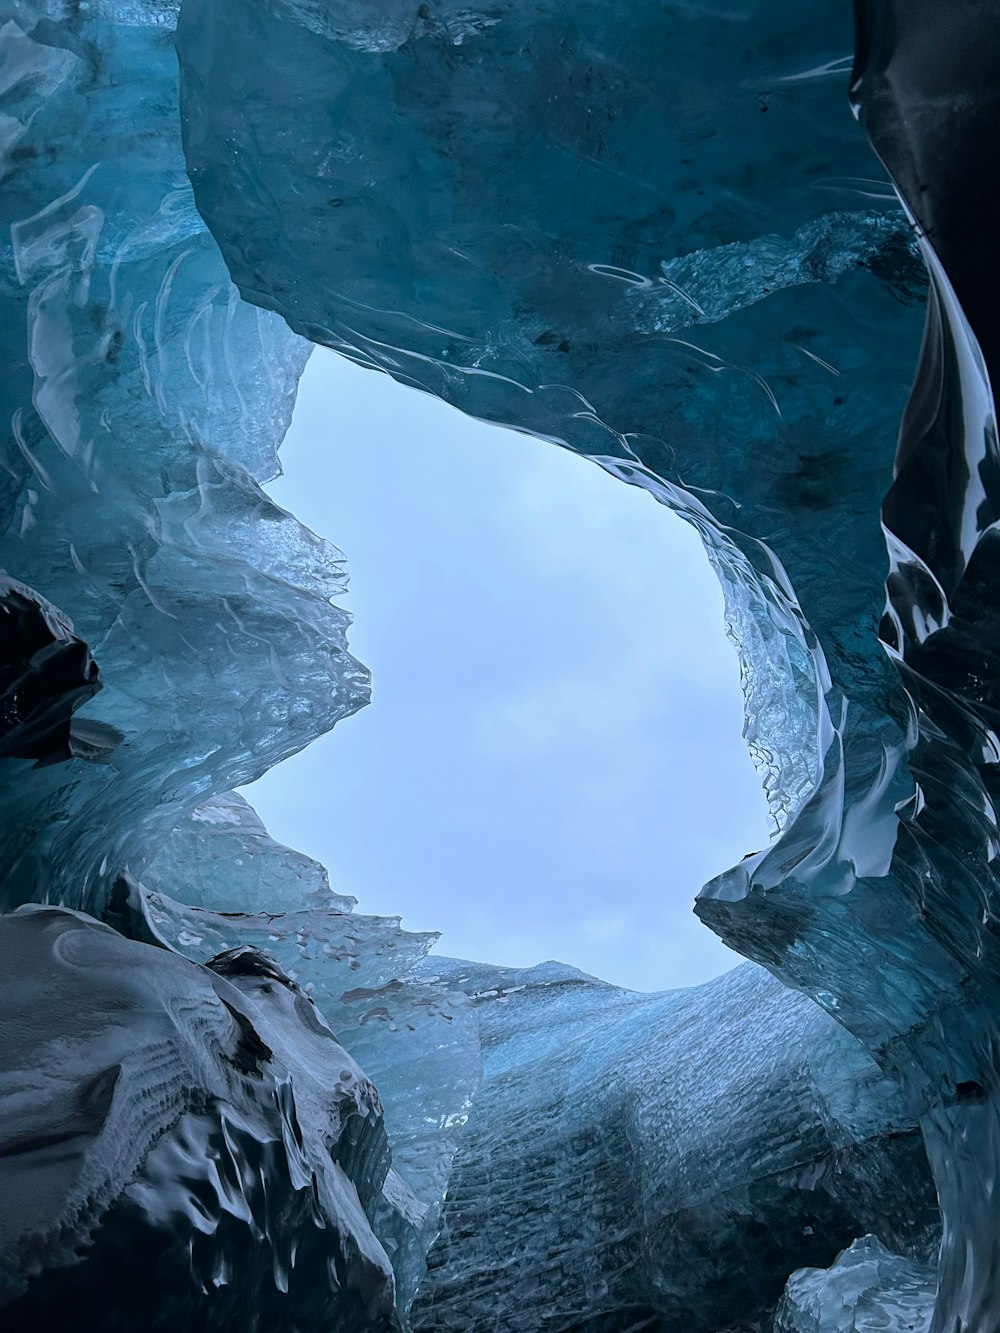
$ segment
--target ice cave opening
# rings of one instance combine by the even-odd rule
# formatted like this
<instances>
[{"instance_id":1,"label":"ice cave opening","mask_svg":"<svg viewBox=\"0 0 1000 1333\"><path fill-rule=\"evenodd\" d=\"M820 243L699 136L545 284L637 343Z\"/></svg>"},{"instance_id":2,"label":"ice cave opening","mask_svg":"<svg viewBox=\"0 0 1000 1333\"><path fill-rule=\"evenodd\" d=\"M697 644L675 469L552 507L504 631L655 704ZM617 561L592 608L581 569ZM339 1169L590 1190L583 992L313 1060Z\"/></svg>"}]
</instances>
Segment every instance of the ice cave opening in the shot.
<instances>
[{"instance_id":1,"label":"ice cave opening","mask_svg":"<svg viewBox=\"0 0 1000 1333\"><path fill-rule=\"evenodd\" d=\"M5 1333L328 1333L998 1333L1000 1324L1000 450L997 446L1000 0L592 4L449 0L130 0L126 2L0 4L0 364L3 368L0 456L0 807L0 1306ZM701 984L655 993L608 984L567 963L514 967L434 952L435 939L332 890L323 864L273 839L238 791L339 725L333 755L362 737L370 673L348 650L342 555L269 495L301 372L317 342L476 415L563 444L696 524L722 582L748 700L747 735L778 837L704 886L695 913L749 961ZM457 626L513 591L516 562L479 519L474 536L495 554L493 579L462 616L441 617L427 576L403 608L433 645L409 661L423 711L464 679ZM634 679L607 619L589 612L559 635L571 659L608 640L599 717L618 733ZM354 772L359 790L451 807L420 744L409 772L398 755ZM635 767L577 750L573 778L606 772L599 819L574 805L574 825L596 839ZM532 917L549 890L514 861L503 874L508 924ZM417 522L398 555L400 590L443 523L411 502ZM403 883L370 886L332 853L340 887L397 911ZM648 884L679 884L677 847L653 798L659 854ZM732 812L716 771L713 869L748 848L722 849ZM527 651L520 630L490 625L491 671ZM360 558L349 522L315 517L308 494L292 506ZM461 886L469 898L498 847L481 835ZM344 802L324 801L331 836L360 820ZM392 655L372 640L367 652L390 700ZM647 835L612 827L622 867ZM634 576L620 578L615 596L659 606ZM499 739L537 735L516 708ZM380 504L401 469L381 450ZM475 449L436 478L447 495ZM491 799L493 837L519 850ZM602 536L581 543L608 579Z\"/></svg>"},{"instance_id":2,"label":"ice cave opening","mask_svg":"<svg viewBox=\"0 0 1000 1333\"><path fill-rule=\"evenodd\" d=\"M326 864L336 889L356 895L364 912L402 915L406 928L444 932L436 952L521 967L556 958L612 983L654 992L707 980L741 962L692 913L692 899L705 881L769 841L765 798L744 741L739 661L725 633L723 595L695 531L645 493L551 443L475 421L437 399L317 347L304 373L282 455L284 475L266 488L273 499L346 552L350 649L373 672L372 703L243 791L274 837Z\"/></svg>"}]
</instances>

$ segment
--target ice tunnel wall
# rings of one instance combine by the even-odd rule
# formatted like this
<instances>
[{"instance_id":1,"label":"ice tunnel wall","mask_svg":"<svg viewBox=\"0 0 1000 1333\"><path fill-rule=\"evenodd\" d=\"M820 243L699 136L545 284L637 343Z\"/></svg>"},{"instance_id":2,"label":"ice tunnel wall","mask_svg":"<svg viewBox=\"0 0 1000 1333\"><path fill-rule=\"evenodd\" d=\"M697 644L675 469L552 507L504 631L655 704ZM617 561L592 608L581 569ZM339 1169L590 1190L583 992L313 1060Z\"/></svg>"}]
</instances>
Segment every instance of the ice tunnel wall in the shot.
<instances>
[{"instance_id":1,"label":"ice tunnel wall","mask_svg":"<svg viewBox=\"0 0 1000 1333\"><path fill-rule=\"evenodd\" d=\"M745 1291L744 1316L768 1320L790 1266L831 1263L836 1248L877 1223L911 1264L936 1228L912 1131L920 1117L945 1221L935 1333L998 1328L995 891L996 512L994 193L1000 5L858 3L853 104L888 176L845 106L854 35L845 5L652 3L627 11L563 0L335 6L201 0L173 6L7 2L0 11L3 411L0 733L4 810L2 907L49 901L105 919L35 911L0 918L5 977L37 1025L36 1065L16 1042L3 1056L18 1129L0 1160L33 1221L3 1252L0 1287L25 1329L72 1308L90 1273L113 1273L128 1218L175 1285L158 1308L156 1285L129 1292L133 1318L202 1327L394 1329L412 1313L415 1326L491 1327L495 1236L481 1213L483 1153L516 1172L520 1125L561 1127L537 1153L541 1215L573 1192L601 1200L603 1267L567 1243L554 1272L531 1246L531 1213L503 1204L521 1258L507 1306L546 1317L563 1282L571 1328L713 1327L713 1290ZM787 1124L763 1182L721 1140L718 1079L669 1034L688 1000L629 998L561 972L520 979L422 961L433 940L354 913L316 865L272 843L245 804L227 794L364 703L368 678L346 649L340 556L265 497L310 338L486 417L568 446L675 509L700 530L726 592L729 629L743 661L748 731L780 837L706 888L698 913L732 945L828 1011L843 1029L751 968L703 1003L732 1019L730 1064L756 1073L720 1100L763 1125ZM152 1114L146 1066L102 1039L82 1048L57 1096L45 1061L68 1025L110 1009L139 1009L185 1092ZM737 1245L693 1268L681 1240L693 1218L710 1246L745 1215L796 1224L750 1272ZM791 1284L779 1318L792 1333L811 1293L849 1283L860 1245L824 1276ZM77 1145L66 1157L32 1118L67 1105ZM664 1155L696 1071L706 1114ZM333 1037L343 1044L336 1088L313 1077ZM138 1125L134 1162L113 1152L123 1123ZM191 1271L181 1262L192 1226L207 1238ZM754 1022L776 1013L762 1045L739 1016L755 1005ZM623 1062L655 1032L659 1059ZM106 987L87 960L120 968ZM224 1142L222 1176L205 1164Z\"/></svg>"},{"instance_id":2,"label":"ice tunnel wall","mask_svg":"<svg viewBox=\"0 0 1000 1333\"><path fill-rule=\"evenodd\" d=\"M720 567L745 655L754 751L767 768L773 814L782 823L813 787L830 742L820 703L829 679L881 716L896 685L873 640L884 594L884 545L877 517L919 334L925 279L905 217L879 200L892 194L843 108L844 63L852 44L849 14L837 3L807 15L791 4L741 5L721 19L667 5L634 10L625 28L613 7L503 5L474 19L458 5L400 5L372 20L351 8L330 19L298 6L192 7L183 14L180 40L188 160L200 207L223 247L244 296L281 311L298 330L436 393L467 411L562 442L652 490L700 526ZM772 516L787 528L779 563L760 541ZM241 56L266 51L252 78ZM840 576L832 588L827 573L835 554Z\"/></svg>"},{"instance_id":3,"label":"ice tunnel wall","mask_svg":"<svg viewBox=\"0 0 1000 1333\"><path fill-rule=\"evenodd\" d=\"M345 651L346 615L330 603L342 586L339 554L270 502L259 485L277 472L276 449L288 422L308 346L277 317L242 302L194 205L179 142L173 14L169 6L22 6L4 18L3 47L5 93L3 207L8 224L3 266L4 443L0 564L67 614L96 660L103 689L78 705L76 731L96 722L105 743L66 762L37 767L57 755L59 736L20 755L18 734L37 726L13 666L6 682L5 850L0 895L6 907L38 898L101 910L115 875L127 865L137 871L184 811L213 793L252 779L367 700L367 674ZM218 688L231 672L240 689Z\"/></svg>"}]
</instances>

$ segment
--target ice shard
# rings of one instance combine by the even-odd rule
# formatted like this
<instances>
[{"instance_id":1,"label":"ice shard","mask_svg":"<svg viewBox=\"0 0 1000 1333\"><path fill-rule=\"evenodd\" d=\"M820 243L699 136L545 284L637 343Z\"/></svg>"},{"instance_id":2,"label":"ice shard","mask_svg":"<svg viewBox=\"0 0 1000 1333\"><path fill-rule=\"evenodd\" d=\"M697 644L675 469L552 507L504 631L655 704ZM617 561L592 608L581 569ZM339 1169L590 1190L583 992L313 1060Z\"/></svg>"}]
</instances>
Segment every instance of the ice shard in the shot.
<instances>
[{"instance_id":1,"label":"ice shard","mask_svg":"<svg viewBox=\"0 0 1000 1333\"><path fill-rule=\"evenodd\" d=\"M936 1292L936 1276L931 1269L888 1251L874 1236L864 1236L851 1244L828 1270L804 1269L792 1274L775 1317L773 1333L884 1333L929 1333Z\"/></svg>"}]
</instances>

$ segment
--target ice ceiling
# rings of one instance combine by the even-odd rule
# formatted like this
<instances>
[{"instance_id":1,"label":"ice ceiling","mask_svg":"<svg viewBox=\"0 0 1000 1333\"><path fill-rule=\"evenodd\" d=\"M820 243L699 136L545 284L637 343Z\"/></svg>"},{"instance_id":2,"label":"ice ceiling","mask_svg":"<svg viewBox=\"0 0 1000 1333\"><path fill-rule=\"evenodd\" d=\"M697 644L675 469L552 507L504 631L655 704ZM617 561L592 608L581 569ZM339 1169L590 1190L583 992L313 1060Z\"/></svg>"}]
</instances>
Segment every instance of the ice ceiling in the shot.
<instances>
[{"instance_id":1,"label":"ice ceiling","mask_svg":"<svg viewBox=\"0 0 1000 1333\"><path fill-rule=\"evenodd\" d=\"M0 1299L5 1329L368 1331L775 1333L990 1333L1000 1327L998 847L1000 474L992 384L997 371L1000 2L983 0L857 0L805 7L780 0L645 0L643 4L278 0L5 2L0 24L3 411L0 753L3 763ZM309 340L582 454L681 513L702 535L726 592L728 625L743 664L748 734L780 836L704 889L698 915L752 963L703 988L639 997L556 965L519 973L426 955L434 939L352 911L316 863L274 843L233 789L366 703L367 675L346 649L339 554L266 498Z\"/></svg>"}]
</instances>

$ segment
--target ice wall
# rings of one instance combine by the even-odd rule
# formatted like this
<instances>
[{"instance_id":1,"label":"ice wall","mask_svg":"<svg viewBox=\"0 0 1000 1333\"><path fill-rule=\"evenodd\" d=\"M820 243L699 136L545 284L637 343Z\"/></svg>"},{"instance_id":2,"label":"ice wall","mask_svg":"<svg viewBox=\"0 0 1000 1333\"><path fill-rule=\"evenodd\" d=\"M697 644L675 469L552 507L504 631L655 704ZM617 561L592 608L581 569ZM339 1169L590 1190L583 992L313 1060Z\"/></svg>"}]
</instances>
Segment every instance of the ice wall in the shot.
<instances>
[{"instance_id":1,"label":"ice wall","mask_svg":"<svg viewBox=\"0 0 1000 1333\"><path fill-rule=\"evenodd\" d=\"M0 908L35 900L87 909L138 938L160 943L143 918L136 881L186 812L264 770L367 701L367 673L346 651L342 556L270 502L259 484L272 477L308 346L277 317L242 302L194 205L181 149L171 5L0 5L0 365L0 562L13 576L0 578ZM387 1251L403 1273L428 1231L423 1209L389 1161L389 1145L375 1087L361 1075L380 1142L343 1120L330 1087L315 1090L316 1063L340 1058L301 1033L252 1090L227 1077L233 1054L224 1041L195 1078L188 1058L204 1041L215 981L164 952L80 933L22 957L25 922L0 917L0 1052L10 1075L0 1083L5 1140L0 1290L4 1327L124 1327L311 1328L338 1317L362 1328L396 1328L401 1297ZM292 859L262 881L262 859L231 854L222 908L281 907L307 886ZM366 1207L324 1197L325 1153L342 1128ZM94 1035L104 1067L63 1056L115 1012L114 1037L134 1054L115 1077L120 1049ZM65 1197L46 1188L46 1161L71 1140L81 1185ZM90 973L103 966L129 969L128 999ZM80 938L99 941L73 955L71 991L56 982ZM173 892L196 901L197 860ZM145 978L148 1009L164 1011L155 1041L141 1008ZM135 1288L116 1284L124 1246ZM397 921L374 927L380 941L401 937ZM137 1211L125 1194L142 1186L148 1206ZM228 937L235 950L260 936ZM326 892L334 912L350 904ZM479 1046L466 1037L474 1069Z\"/></svg>"},{"instance_id":2,"label":"ice wall","mask_svg":"<svg viewBox=\"0 0 1000 1333\"><path fill-rule=\"evenodd\" d=\"M440 1235L412 1312L420 1333L522 1333L644 1329L696 1333L766 1327L791 1269L797 1264L828 1265L841 1248L873 1226L887 1243L927 1261L939 1240L936 1202L918 1130L900 1094L855 1041L807 998L793 994L760 968L747 964L706 985L655 996L622 991L558 963L519 971L431 958L425 966L472 996L482 1025L484 1077L454 1162Z\"/></svg>"},{"instance_id":3,"label":"ice wall","mask_svg":"<svg viewBox=\"0 0 1000 1333\"><path fill-rule=\"evenodd\" d=\"M783 821L808 795L833 734L819 699L831 682L876 716L873 763L901 734L883 720L887 695L906 705L874 636L884 599L885 549L878 516L919 338L925 278L904 216L844 102L853 33L846 7L758 0L727 7L682 4L618 7L511 0L478 12L457 3L401 3L377 14L292 4L235 6L222 2L184 8L179 32L187 154L197 199L245 296L286 314L294 328L439 394L467 411L563 442L674 505L701 529L722 572L745 653L755 752L766 763L774 816Z\"/></svg>"},{"instance_id":4,"label":"ice wall","mask_svg":"<svg viewBox=\"0 0 1000 1333\"><path fill-rule=\"evenodd\" d=\"M330 603L343 586L340 554L270 502L259 486L278 471L276 455L309 347L277 317L242 302L193 203L180 144L172 8L168 5L19 3L0 9L0 174L0 273L3 453L0 469L0 564L66 615L96 661L101 689L76 704L75 720L116 740L64 763L35 767L56 752L11 758L4 763L0 903L45 899L100 911L115 875L127 865L137 871L184 811L210 794L252 779L367 700L367 675L345 650L346 615Z\"/></svg>"},{"instance_id":5,"label":"ice wall","mask_svg":"<svg viewBox=\"0 0 1000 1333\"><path fill-rule=\"evenodd\" d=\"M17 1077L0 1084L5 1120L25 1119L2 1169L27 1172L10 1191L0 1297L35 1326L87 1287L89 1328L113 1330L157 1303L157 1283L118 1291L118 1198L139 1187L152 1218L185 1199L144 1241L184 1257L164 1312L191 1327L392 1327L406 1318L488 1320L491 1258L518 1224L527 1257L496 1318L547 1317L530 1206L497 1232L481 1207L464 1236L453 1209L480 1196L482 1144L514 1161L505 1092L547 1132L564 1087L599 1140L607 1213L568 1212L601 1253L586 1272L579 1235L557 1234L577 1326L616 1328L627 1315L711 1327L719 1285L747 1291L741 1316L761 1323L791 1267L834 1265L790 1283L781 1314L802 1324L854 1281L831 1251L862 1230L899 1249L918 1239L870 1195L923 1198L919 1151L903 1165L891 1126L921 1123L946 1221L933 1333L989 1333L1000 1326L997 1113L995 522L997 513L995 191L1000 6L993 0L859 0L853 99L890 182L845 107L853 36L844 5L684 0L622 9L560 0L329 6L296 0L197 0L177 14L171 4L5 0L0 11L0 283L4 434L0 462L1 906L42 899L106 918L35 914L0 920L5 990L22 1004L23 935L50 922L134 967L128 1004L101 988L126 982L83 967L77 992L37 984L67 964L60 944L30 972L29 1016L0 1045ZM563 1013L531 990L520 1019L549 1059L535 1080L514 1011L422 963L431 940L353 913L315 865L273 845L231 791L363 704L368 679L346 650L340 555L265 497L308 343L322 341L474 413L570 447L681 512L702 534L726 590L730 631L743 658L748 740L765 779L778 839L709 886L698 911L728 941L822 1006L869 1051L815 1028L831 1068L800 1053L818 1013L774 989L772 1023L756 1045L738 994L698 1020L731 1061L723 1070L641 1027L698 1002L606 994ZM799 1199L794 1149L759 1194L762 1217L819 1216L823 1252L805 1229L782 1240L761 1288L746 1289L745 1214L706 1221L704 1268L687 1260L681 1142L723 1193L753 1187L755 1151L776 1152L815 1133L820 1174L841 1149L853 1164L836 1187ZM314 1013L380 1088L342 1146L361 1211L338 1231L336 1206L309 1209L327 1174L337 1096L314 1080L325 1062L294 1027L266 1037L275 1003ZM196 1108L131 1095L149 1074L140 1035L158 1012L176 1050L198 1051L203 1010L222 1033ZM67 1160L104 1170L98 1225L71 1249L81 1196L45 1192L51 1145L72 1141ZM573 1123L557 1117L546 1198L572 1195ZM65 1038L117 1008L124 1016L100 1068ZM211 1228L240 1237L221 1265L194 1263L206 1181ZM780 1142L711 1118L734 1103L789 1129ZM657 1127L678 1096L701 1109L675 1144L659 1144ZM491 1012L480 1126L461 1144L479 1076L479 1022ZM612 1096L618 1077L650 1114L623 1139ZM869 1308L885 1312L902 1271L877 1255ZM137 1161L110 1161L120 1120L138 1133ZM640 1242L635 1215L653 1178L664 1184ZM275 1229L250 1177L256 1169L284 1210ZM443 1220L431 1283L418 1292L425 1254ZM618 1238L642 1280L620 1283ZM829 1089L856 1087L858 1105L832 1105ZM211 1165L221 1135L232 1174ZM245 996L218 1008L222 980ZM458 1161L450 1214L442 1194Z\"/></svg>"}]
</instances>

